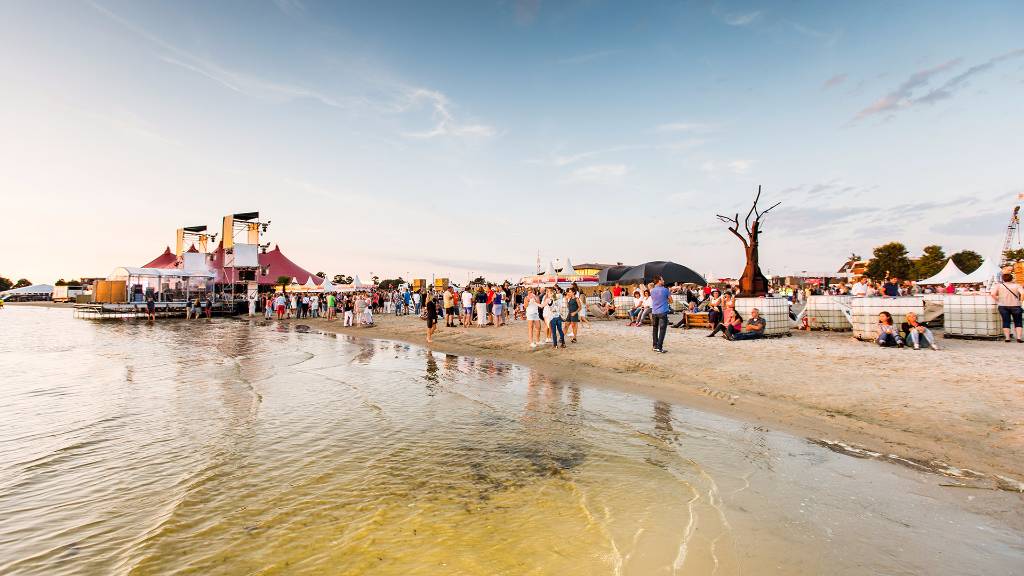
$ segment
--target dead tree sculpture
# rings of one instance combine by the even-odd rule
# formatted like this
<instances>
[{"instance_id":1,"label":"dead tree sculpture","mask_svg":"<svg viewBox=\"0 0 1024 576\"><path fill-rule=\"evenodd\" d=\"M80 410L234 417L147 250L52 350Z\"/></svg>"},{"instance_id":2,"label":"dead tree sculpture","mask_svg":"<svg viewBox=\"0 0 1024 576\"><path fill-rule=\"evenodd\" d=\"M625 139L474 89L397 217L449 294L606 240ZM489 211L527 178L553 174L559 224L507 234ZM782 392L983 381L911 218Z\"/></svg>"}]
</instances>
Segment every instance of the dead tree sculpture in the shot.
<instances>
[{"instance_id":1,"label":"dead tree sculpture","mask_svg":"<svg viewBox=\"0 0 1024 576\"><path fill-rule=\"evenodd\" d=\"M746 265L740 280L740 295L746 297L755 297L767 295L768 283L767 279L760 270L758 251L759 235L763 232L760 228L763 217L771 210L778 206L781 202L777 203L762 211L758 210L757 206L761 193L761 187L759 186L754 202L744 221L744 227L747 235L746 239L739 231L739 225L738 212L732 218L722 215L717 215L718 220L731 225L728 229L739 238L744 247L746 255ZM751 223L751 216L755 217Z\"/></svg>"}]
</instances>

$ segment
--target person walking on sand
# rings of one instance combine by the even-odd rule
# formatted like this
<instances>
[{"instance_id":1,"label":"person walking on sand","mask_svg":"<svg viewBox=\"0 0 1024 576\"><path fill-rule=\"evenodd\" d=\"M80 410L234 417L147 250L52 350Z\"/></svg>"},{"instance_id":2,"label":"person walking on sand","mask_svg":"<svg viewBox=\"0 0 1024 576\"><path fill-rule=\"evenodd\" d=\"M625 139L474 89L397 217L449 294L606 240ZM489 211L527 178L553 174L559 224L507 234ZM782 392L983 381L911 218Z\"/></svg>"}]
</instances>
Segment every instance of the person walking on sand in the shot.
<instances>
[{"instance_id":1,"label":"person walking on sand","mask_svg":"<svg viewBox=\"0 0 1024 576\"><path fill-rule=\"evenodd\" d=\"M443 292L442 300L443 300L444 313L446 322L446 327L455 327L455 318L454 289L450 288Z\"/></svg>"},{"instance_id":2,"label":"person walking on sand","mask_svg":"<svg viewBox=\"0 0 1024 576\"><path fill-rule=\"evenodd\" d=\"M541 299L533 289L529 289L526 294L525 299L525 313L527 322L529 342L531 348L535 348L540 344L541 332L541 323L540 311Z\"/></svg>"},{"instance_id":3,"label":"person walking on sand","mask_svg":"<svg viewBox=\"0 0 1024 576\"><path fill-rule=\"evenodd\" d=\"M492 316L495 327L500 327L503 323L503 303L504 293L500 288L493 291L492 302Z\"/></svg>"},{"instance_id":4,"label":"person walking on sand","mask_svg":"<svg viewBox=\"0 0 1024 576\"><path fill-rule=\"evenodd\" d=\"M559 348L559 337L561 340L560 345L564 350L565 346L565 339L560 312L556 301L554 297L554 290L548 287L544 301L544 314L548 321L550 328L552 343L554 348Z\"/></svg>"},{"instance_id":5,"label":"person walking on sand","mask_svg":"<svg viewBox=\"0 0 1024 576\"><path fill-rule=\"evenodd\" d=\"M651 291L651 311L653 338L653 350L660 353L665 353L664 342L668 324L668 314L670 310L669 300L670 296L669 290L665 287L663 277L656 277L655 286Z\"/></svg>"},{"instance_id":6,"label":"person walking on sand","mask_svg":"<svg viewBox=\"0 0 1024 576\"><path fill-rule=\"evenodd\" d=\"M343 306L343 327L349 327L353 326L354 316L354 308L353 297L350 296L345 298Z\"/></svg>"},{"instance_id":7,"label":"person walking on sand","mask_svg":"<svg viewBox=\"0 0 1024 576\"><path fill-rule=\"evenodd\" d=\"M434 298L428 298L426 304L427 339L426 339L427 343L432 343L432 338L437 326L438 318L437 305Z\"/></svg>"},{"instance_id":8,"label":"person walking on sand","mask_svg":"<svg viewBox=\"0 0 1024 576\"><path fill-rule=\"evenodd\" d=\"M336 297L334 293L329 293L326 298L326 316L328 321L333 321L336 317L336 303L337 305Z\"/></svg>"},{"instance_id":9,"label":"person walking on sand","mask_svg":"<svg viewBox=\"0 0 1024 576\"><path fill-rule=\"evenodd\" d=\"M567 316L565 321L567 324L567 332L571 332L571 343L577 343L578 328L580 320L580 314L581 308L580 299L577 292L571 287L566 293L565 297L567 304Z\"/></svg>"}]
</instances>

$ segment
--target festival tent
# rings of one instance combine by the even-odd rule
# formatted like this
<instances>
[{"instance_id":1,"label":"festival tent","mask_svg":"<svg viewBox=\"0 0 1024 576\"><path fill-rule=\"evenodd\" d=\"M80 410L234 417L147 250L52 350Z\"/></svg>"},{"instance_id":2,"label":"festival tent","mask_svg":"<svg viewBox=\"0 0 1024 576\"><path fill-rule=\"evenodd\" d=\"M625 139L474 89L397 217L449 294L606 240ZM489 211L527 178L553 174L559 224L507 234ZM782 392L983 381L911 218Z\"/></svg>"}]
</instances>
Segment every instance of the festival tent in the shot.
<instances>
[{"instance_id":1,"label":"festival tent","mask_svg":"<svg viewBox=\"0 0 1024 576\"><path fill-rule=\"evenodd\" d=\"M561 269L561 274L566 275L575 274L575 269L568 257L566 257L563 265Z\"/></svg>"},{"instance_id":2,"label":"festival tent","mask_svg":"<svg viewBox=\"0 0 1024 576\"><path fill-rule=\"evenodd\" d=\"M978 268L969 274L967 274L957 283L970 284L987 284L992 283L993 279L997 278L1001 271L998 265L994 263L998 260L991 258L986 258Z\"/></svg>"},{"instance_id":3,"label":"festival tent","mask_svg":"<svg viewBox=\"0 0 1024 576\"><path fill-rule=\"evenodd\" d=\"M25 298L27 299L50 298L53 291L53 286L48 284L37 284L0 292L0 299L4 300Z\"/></svg>"},{"instance_id":4,"label":"festival tent","mask_svg":"<svg viewBox=\"0 0 1024 576\"><path fill-rule=\"evenodd\" d=\"M652 261L631 268L617 280L622 284L635 284L652 282L656 276L662 276L667 284L673 284L677 283L706 285L705 279L688 267L669 261Z\"/></svg>"},{"instance_id":5,"label":"festival tent","mask_svg":"<svg viewBox=\"0 0 1024 576\"><path fill-rule=\"evenodd\" d=\"M330 280L330 279L325 277L318 291L326 293L333 292L337 290L336 288Z\"/></svg>"},{"instance_id":6,"label":"festival tent","mask_svg":"<svg viewBox=\"0 0 1024 576\"><path fill-rule=\"evenodd\" d=\"M620 265L618 266L612 266L600 271L598 276L599 282L603 285L611 285L616 283L622 276L624 274L632 268L632 266L626 266Z\"/></svg>"},{"instance_id":7,"label":"festival tent","mask_svg":"<svg viewBox=\"0 0 1024 576\"><path fill-rule=\"evenodd\" d=\"M259 277L259 284L263 286L276 286L278 276L288 276L294 278L313 278L313 282L319 286L323 279L313 276L311 272L298 265L283 254L278 245L272 251L258 253L258 264L267 271ZM220 284L231 283L239 283L237 269L224 267L225 254L221 243L211 255L210 267L216 274L216 282ZM176 256L167 248L164 253L143 267L148 268L177 268ZM199 252L193 245L188 252Z\"/></svg>"},{"instance_id":8,"label":"festival tent","mask_svg":"<svg viewBox=\"0 0 1024 576\"><path fill-rule=\"evenodd\" d=\"M964 283L964 279L967 275L962 272L953 261L951 257L945 266L940 272L929 278L917 281L918 285L939 285Z\"/></svg>"},{"instance_id":9,"label":"festival tent","mask_svg":"<svg viewBox=\"0 0 1024 576\"><path fill-rule=\"evenodd\" d=\"M362 283L358 275L353 278L353 283L339 285L339 290L343 292L349 292L366 291L375 287L371 284Z\"/></svg>"}]
</instances>

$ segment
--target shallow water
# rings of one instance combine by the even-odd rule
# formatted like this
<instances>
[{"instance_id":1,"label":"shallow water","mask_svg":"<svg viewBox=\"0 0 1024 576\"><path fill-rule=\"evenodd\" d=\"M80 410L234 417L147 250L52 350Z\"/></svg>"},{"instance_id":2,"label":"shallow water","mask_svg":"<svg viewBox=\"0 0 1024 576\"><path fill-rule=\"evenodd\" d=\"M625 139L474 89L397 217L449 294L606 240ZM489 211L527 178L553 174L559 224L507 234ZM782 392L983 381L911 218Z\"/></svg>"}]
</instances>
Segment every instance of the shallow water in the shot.
<instances>
[{"instance_id":1,"label":"shallow water","mask_svg":"<svg viewBox=\"0 0 1024 576\"><path fill-rule=\"evenodd\" d=\"M941 488L939 478L883 463L851 458L784 434L640 396L551 379L524 367L488 360L433 353L402 343L351 339L245 320L139 322L74 320L67 309L10 308L0 311L0 395L0 574L987 574L1020 574L1024 563L1023 535L980 510L1021 505L1013 494Z\"/></svg>"}]
</instances>

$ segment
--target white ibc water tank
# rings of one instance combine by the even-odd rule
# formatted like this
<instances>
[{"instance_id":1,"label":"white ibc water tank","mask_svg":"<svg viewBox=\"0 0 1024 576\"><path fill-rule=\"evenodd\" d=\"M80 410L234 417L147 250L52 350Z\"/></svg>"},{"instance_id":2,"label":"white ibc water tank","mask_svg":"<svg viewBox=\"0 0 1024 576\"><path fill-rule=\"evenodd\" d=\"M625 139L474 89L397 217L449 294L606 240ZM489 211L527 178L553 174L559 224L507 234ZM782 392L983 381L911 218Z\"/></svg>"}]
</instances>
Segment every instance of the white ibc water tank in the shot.
<instances>
[{"instance_id":1,"label":"white ibc water tank","mask_svg":"<svg viewBox=\"0 0 1024 576\"><path fill-rule=\"evenodd\" d=\"M875 340L878 335L878 317L881 312L886 311L892 315L894 325L899 327L907 313L912 312L916 313L920 319L924 320L924 300L918 296L906 296L904 297L856 297L851 300L852 328L854 337L864 340Z\"/></svg>"},{"instance_id":2,"label":"white ibc water tank","mask_svg":"<svg viewBox=\"0 0 1024 576\"><path fill-rule=\"evenodd\" d=\"M838 331L845 331L853 329L851 323L844 311L849 309L853 297L848 295L813 295L808 298L805 315L811 328Z\"/></svg>"},{"instance_id":3,"label":"white ibc water tank","mask_svg":"<svg viewBox=\"0 0 1024 576\"><path fill-rule=\"evenodd\" d=\"M760 315L766 320L765 334L770 336L783 335L789 335L791 330L792 322L789 315L790 309L790 301L784 297L762 297L758 298L735 298L735 309L742 317L745 325L750 316L750 309L758 308Z\"/></svg>"},{"instance_id":4,"label":"white ibc water tank","mask_svg":"<svg viewBox=\"0 0 1024 576\"><path fill-rule=\"evenodd\" d=\"M673 312L679 312L687 308L687 303L685 295L670 295L670 307Z\"/></svg>"},{"instance_id":5,"label":"white ibc water tank","mask_svg":"<svg viewBox=\"0 0 1024 576\"><path fill-rule=\"evenodd\" d=\"M944 335L958 337L977 337L982 338L997 337L1002 334L1001 323L996 302L987 294L966 295L951 294L945 295L944 310Z\"/></svg>"},{"instance_id":6,"label":"white ibc water tank","mask_svg":"<svg viewBox=\"0 0 1024 576\"><path fill-rule=\"evenodd\" d=\"M618 318L629 318L629 311L632 310L635 305L635 299L631 296L620 296L614 298L615 310L615 316Z\"/></svg>"}]
</instances>

